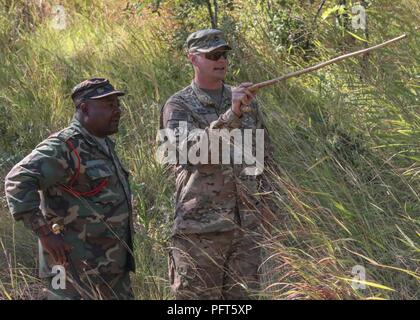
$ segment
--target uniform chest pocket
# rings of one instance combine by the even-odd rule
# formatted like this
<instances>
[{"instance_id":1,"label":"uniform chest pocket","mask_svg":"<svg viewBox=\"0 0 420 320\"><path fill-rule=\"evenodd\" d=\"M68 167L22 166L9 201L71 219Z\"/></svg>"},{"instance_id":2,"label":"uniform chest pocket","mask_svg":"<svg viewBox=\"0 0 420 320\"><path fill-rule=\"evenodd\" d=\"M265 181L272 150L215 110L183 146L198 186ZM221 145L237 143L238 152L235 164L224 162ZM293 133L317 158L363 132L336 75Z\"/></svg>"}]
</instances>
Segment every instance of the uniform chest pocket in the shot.
<instances>
[{"instance_id":1,"label":"uniform chest pocket","mask_svg":"<svg viewBox=\"0 0 420 320\"><path fill-rule=\"evenodd\" d=\"M88 178L91 189L85 196L90 197L92 201L106 204L107 203L112 203L117 201L120 199L121 195L116 192L112 187L112 186L116 184L116 178L115 174L112 170L107 162L103 160L93 160L86 163L85 173Z\"/></svg>"},{"instance_id":2,"label":"uniform chest pocket","mask_svg":"<svg viewBox=\"0 0 420 320\"><path fill-rule=\"evenodd\" d=\"M217 113L215 109L210 107L207 109L198 109L197 108L196 113L209 124L214 121L218 119L218 117Z\"/></svg>"},{"instance_id":3,"label":"uniform chest pocket","mask_svg":"<svg viewBox=\"0 0 420 320\"><path fill-rule=\"evenodd\" d=\"M113 173L107 162L103 160L90 160L92 161L87 161L86 164L85 170L86 174L91 180L95 180L107 178L112 177Z\"/></svg>"}]
</instances>

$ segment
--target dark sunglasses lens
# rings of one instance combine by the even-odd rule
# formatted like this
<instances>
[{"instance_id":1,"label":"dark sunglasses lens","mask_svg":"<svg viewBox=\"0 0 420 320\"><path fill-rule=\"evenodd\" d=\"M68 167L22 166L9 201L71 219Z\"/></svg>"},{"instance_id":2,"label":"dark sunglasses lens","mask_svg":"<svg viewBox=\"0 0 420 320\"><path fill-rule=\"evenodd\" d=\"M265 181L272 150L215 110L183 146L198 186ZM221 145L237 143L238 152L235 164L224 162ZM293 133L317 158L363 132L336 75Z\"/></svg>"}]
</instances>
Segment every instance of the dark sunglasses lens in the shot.
<instances>
[{"instance_id":1,"label":"dark sunglasses lens","mask_svg":"<svg viewBox=\"0 0 420 320\"><path fill-rule=\"evenodd\" d=\"M226 59L228 54L228 52L226 51L222 51L218 52L214 52L206 53L206 58L210 60L215 61L219 60L222 56Z\"/></svg>"}]
</instances>

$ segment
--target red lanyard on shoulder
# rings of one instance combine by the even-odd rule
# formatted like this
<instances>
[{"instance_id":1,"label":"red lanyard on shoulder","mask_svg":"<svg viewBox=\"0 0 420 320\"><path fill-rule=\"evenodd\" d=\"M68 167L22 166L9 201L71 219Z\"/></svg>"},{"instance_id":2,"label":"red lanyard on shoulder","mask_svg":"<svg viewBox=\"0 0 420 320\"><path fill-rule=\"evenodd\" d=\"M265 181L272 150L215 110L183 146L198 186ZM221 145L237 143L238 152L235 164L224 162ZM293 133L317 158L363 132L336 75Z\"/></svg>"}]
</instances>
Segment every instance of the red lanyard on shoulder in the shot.
<instances>
[{"instance_id":1,"label":"red lanyard on shoulder","mask_svg":"<svg viewBox=\"0 0 420 320\"><path fill-rule=\"evenodd\" d=\"M78 152L70 140L66 140L65 143L67 144L71 151L74 155L76 159L76 165L75 172L72 178L67 186L62 184L59 186L60 190L67 192L77 197L83 196L86 197L94 196L100 192L108 185L109 181L108 179L104 179L93 189L89 191L85 192L80 192L73 189L73 186L75 182L76 182L80 175L81 158Z\"/></svg>"}]
</instances>

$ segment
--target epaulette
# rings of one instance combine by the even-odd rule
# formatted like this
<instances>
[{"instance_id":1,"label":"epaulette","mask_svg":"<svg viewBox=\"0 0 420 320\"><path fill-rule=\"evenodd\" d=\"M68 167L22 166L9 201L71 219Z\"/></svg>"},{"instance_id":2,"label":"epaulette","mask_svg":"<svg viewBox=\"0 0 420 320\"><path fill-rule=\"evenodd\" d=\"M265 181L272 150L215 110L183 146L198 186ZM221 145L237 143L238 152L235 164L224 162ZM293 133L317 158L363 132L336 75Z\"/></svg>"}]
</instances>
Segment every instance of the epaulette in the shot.
<instances>
[{"instance_id":1,"label":"epaulette","mask_svg":"<svg viewBox=\"0 0 420 320\"><path fill-rule=\"evenodd\" d=\"M71 138L79 134L80 133L76 130L70 127L63 129L50 135L48 138L56 138L64 142L68 141Z\"/></svg>"}]
</instances>

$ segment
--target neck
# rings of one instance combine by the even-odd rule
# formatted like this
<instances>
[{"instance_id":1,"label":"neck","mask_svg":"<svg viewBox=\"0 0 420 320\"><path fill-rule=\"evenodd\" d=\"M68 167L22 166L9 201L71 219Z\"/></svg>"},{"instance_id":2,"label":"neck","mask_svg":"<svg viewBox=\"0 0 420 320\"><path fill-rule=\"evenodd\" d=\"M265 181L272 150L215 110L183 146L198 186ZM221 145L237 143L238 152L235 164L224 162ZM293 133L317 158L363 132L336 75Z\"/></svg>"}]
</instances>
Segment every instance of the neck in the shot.
<instances>
[{"instance_id":1,"label":"neck","mask_svg":"<svg viewBox=\"0 0 420 320\"><path fill-rule=\"evenodd\" d=\"M92 129L88 127L84 126L85 129L93 136L97 138L103 139L106 138L106 135L100 134L96 132L92 131Z\"/></svg>"},{"instance_id":2,"label":"neck","mask_svg":"<svg viewBox=\"0 0 420 320\"><path fill-rule=\"evenodd\" d=\"M77 113L76 115L76 119L79 121L83 128L87 131L93 136L99 138L106 138L106 135L99 134L92 129L80 114Z\"/></svg>"},{"instance_id":3,"label":"neck","mask_svg":"<svg viewBox=\"0 0 420 320\"><path fill-rule=\"evenodd\" d=\"M218 79L211 79L198 76L200 75L195 74L194 81L198 87L199 87L203 89L210 89L210 90L214 89L218 89L222 87L223 85L223 81Z\"/></svg>"}]
</instances>

